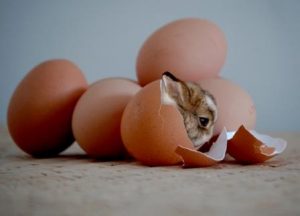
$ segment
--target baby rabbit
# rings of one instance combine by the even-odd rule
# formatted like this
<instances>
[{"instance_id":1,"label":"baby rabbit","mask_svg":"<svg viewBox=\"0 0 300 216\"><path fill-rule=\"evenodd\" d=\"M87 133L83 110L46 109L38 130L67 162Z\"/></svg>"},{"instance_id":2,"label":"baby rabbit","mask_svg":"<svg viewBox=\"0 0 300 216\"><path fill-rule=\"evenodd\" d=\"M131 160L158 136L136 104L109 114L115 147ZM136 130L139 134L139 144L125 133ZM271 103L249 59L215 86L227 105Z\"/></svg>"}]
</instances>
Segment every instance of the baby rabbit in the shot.
<instances>
[{"instance_id":1,"label":"baby rabbit","mask_svg":"<svg viewBox=\"0 0 300 216\"><path fill-rule=\"evenodd\" d=\"M217 107L216 102L214 98L210 93L203 89L197 84L192 82L185 82L178 79L173 74L169 72L165 72L162 76L161 81L161 98L162 104L166 104L173 105L178 109L182 116L183 120L188 136L191 140L195 148L198 149L208 141L209 141L213 134L213 130L217 117Z\"/></svg>"}]
</instances>

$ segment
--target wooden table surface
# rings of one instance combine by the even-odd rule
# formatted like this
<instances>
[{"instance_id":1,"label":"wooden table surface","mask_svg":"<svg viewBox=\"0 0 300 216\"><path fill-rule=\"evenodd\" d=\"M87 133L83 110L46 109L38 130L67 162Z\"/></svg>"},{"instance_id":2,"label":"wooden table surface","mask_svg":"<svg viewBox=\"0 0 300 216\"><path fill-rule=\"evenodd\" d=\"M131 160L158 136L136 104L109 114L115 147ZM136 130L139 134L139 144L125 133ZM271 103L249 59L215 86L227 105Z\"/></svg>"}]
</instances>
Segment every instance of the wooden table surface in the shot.
<instances>
[{"instance_id":1,"label":"wooden table surface","mask_svg":"<svg viewBox=\"0 0 300 216\"><path fill-rule=\"evenodd\" d=\"M117 161L101 162L87 158L76 144L56 158L36 159L30 157L17 148L11 139L6 129L2 127L0 131L0 215L52 215L143 215L243 215L278 215L283 216L300 215L300 133L270 133L288 140L288 147L284 153L262 164L245 166L234 163L222 163L212 167L204 168L184 169L178 166L162 167L147 167L133 161Z\"/></svg>"}]
</instances>

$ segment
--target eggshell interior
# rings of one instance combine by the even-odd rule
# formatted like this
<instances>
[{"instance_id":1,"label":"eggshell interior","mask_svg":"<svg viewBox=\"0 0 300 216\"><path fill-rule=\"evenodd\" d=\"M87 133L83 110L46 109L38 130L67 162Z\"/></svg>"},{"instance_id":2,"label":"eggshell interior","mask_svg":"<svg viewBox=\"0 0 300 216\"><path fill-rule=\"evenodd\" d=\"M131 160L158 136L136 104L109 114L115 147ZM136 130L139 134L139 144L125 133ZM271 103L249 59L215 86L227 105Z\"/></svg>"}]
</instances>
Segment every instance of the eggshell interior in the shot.
<instances>
[{"instance_id":1,"label":"eggshell interior","mask_svg":"<svg viewBox=\"0 0 300 216\"><path fill-rule=\"evenodd\" d=\"M256 130L251 130L250 132L255 138L259 140L263 143L269 148L273 148L276 150L272 153L275 154L279 154L283 152L286 149L287 145L287 141L284 140L280 138L274 138L265 134L261 134L255 131Z\"/></svg>"},{"instance_id":2,"label":"eggshell interior","mask_svg":"<svg viewBox=\"0 0 300 216\"><path fill-rule=\"evenodd\" d=\"M38 65L29 72L18 85L13 94L10 100L7 116L8 129L15 143L25 152L36 157L52 156L58 154L69 146L74 142L71 126L72 113L79 98L85 91L88 85L84 76L75 64L67 60L58 59L44 62Z\"/></svg>"},{"instance_id":3,"label":"eggshell interior","mask_svg":"<svg viewBox=\"0 0 300 216\"><path fill-rule=\"evenodd\" d=\"M232 138L228 142L228 153L240 163L248 164L261 163L283 152L287 145L286 141L279 139L273 138L266 135L260 134L254 131L249 131L242 125L235 133Z\"/></svg>"},{"instance_id":4,"label":"eggshell interior","mask_svg":"<svg viewBox=\"0 0 300 216\"><path fill-rule=\"evenodd\" d=\"M138 92L128 104L123 114L121 125L121 133L124 144L126 148L133 157L144 164L151 166L173 165L178 163L182 160L175 152L176 147L179 145L193 149L193 146L186 133L182 117L178 110L175 107L167 105L161 105L160 86L160 81L158 80L145 86L142 90Z\"/></svg>"},{"instance_id":5,"label":"eggshell interior","mask_svg":"<svg viewBox=\"0 0 300 216\"><path fill-rule=\"evenodd\" d=\"M214 79L207 79L198 81L201 87L210 92L215 98L217 103L218 113L217 120L214 129L214 135L220 134L224 127L229 131L236 131L243 124L248 130L254 129L256 121L256 111L255 106L252 99L248 93L240 87L232 82L228 80L220 78Z\"/></svg>"},{"instance_id":6,"label":"eggshell interior","mask_svg":"<svg viewBox=\"0 0 300 216\"><path fill-rule=\"evenodd\" d=\"M182 157L183 163L183 167L204 167L211 166L223 160L225 157L227 146L227 132L225 128L224 128L222 132L218 137L216 141L211 145L210 149L206 152L201 152L194 149L187 148L180 146L176 148L175 152Z\"/></svg>"},{"instance_id":7,"label":"eggshell interior","mask_svg":"<svg viewBox=\"0 0 300 216\"><path fill-rule=\"evenodd\" d=\"M155 80L160 79L163 72L170 71L179 78L186 81L191 81L218 76L219 72L225 61L227 52L227 43L224 35L220 28L215 24L207 20L192 18L188 18L175 21L163 26L152 34L144 43L139 51L136 64L138 81L143 86Z\"/></svg>"},{"instance_id":8,"label":"eggshell interior","mask_svg":"<svg viewBox=\"0 0 300 216\"><path fill-rule=\"evenodd\" d=\"M256 138L247 130L246 130L244 126L241 126L231 139L228 142L228 153L239 162L242 163L246 164L261 163L269 159L274 156L275 156L275 148L273 147L269 147Z\"/></svg>"},{"instance_id":9,"label":"eggshell interior","mask_svg":"<svg viewBox=\"0 0 300 216\"><path fill-rule=\"evenodd\" d=\"M79 100L75 108L73 116L72 125L73 131L76 139L81 148L90 156L95 158L106 159L123 157L126 152L121 139L120 130L121 117L126 105L141 87L131 80L120 78L109 78L98 81L92 84Z\"/></svg>"},{"instance_id":10,"label":"eggshell interior","mask_svg":"<svg viewBox=\"0 0 300 216\"><path fill-rule=\"evenodd\" d=\"M198 167L206 167L211 166L219 162L209 157L203 153L193 149L187 148L180 146L178 146L175 151L177 154L181 156L184 163L183 162L183 167L187 168Z\"/></svg>"}]
</instances>

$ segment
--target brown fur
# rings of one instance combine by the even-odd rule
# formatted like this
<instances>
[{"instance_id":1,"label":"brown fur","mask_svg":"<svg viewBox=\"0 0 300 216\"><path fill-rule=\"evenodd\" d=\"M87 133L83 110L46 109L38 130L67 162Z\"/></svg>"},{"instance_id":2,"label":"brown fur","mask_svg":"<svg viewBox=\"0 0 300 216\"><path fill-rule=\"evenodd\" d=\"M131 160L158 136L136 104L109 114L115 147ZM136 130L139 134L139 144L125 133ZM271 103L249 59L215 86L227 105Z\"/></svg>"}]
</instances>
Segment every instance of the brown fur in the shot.
<instances>
[{"instance_id":1,"label":"brown fur","mask_svg":"<svg viewBox=\"0 0 300 216\"><path fill-rule=\"evenodd\" d=\"M162 79L166 86L166 91L170 98L174 100L177 108L182 115L184 124L188 135L191 140L196 148L200 147L211 138L214 124L216 120L217 115L216 104L214 97L208 92L204 90L198 85L194 83L181 81L169 72L163 74ZM203 120L208 122L207 125L202 125L199 118L202 118Z\"/></svg>"}]
</instances>

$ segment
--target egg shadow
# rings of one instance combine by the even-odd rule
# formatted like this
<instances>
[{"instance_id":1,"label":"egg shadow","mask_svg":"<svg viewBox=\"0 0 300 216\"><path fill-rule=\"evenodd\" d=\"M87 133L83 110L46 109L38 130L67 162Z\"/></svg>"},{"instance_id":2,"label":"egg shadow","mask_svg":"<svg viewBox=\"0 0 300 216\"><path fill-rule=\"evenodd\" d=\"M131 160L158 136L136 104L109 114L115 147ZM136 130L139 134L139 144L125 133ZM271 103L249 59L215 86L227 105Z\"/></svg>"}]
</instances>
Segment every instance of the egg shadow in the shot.
<instances>
[{"instance_id":1,"label":"egg shadow","mask_svg":"<svg viewBox=\"0 0 300 216\"><path fill-rule=\"evenodd\" d=\"M72 159L73 160L86 160L90 159L87 155L80 153L73 153L69 154L64 154L52 156L42 157L36 157L29 155L24 155L26 154L20 155L17 154L11 155L6 156L6 158L12 159L15 160L30 161L34 161L59 160L68 160Z\"/></svg>"}]
</instances>

